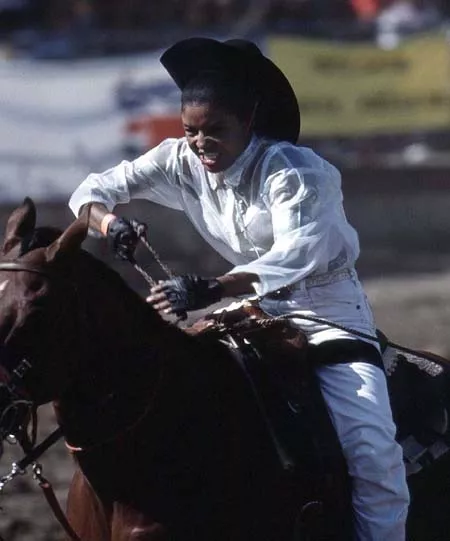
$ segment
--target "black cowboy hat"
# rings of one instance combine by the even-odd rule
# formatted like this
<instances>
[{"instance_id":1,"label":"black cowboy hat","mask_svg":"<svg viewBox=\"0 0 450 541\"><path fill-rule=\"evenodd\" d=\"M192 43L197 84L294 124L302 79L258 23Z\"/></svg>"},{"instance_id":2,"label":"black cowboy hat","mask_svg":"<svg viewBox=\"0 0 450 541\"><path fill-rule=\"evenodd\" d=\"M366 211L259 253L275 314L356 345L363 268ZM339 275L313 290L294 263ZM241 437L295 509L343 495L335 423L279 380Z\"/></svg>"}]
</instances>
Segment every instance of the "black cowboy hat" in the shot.
<instances>
[{"instance_id":1,"label":"black cowboy hat","mask_svg":"<svg viewBox=\"0 0 450 541\"><path fill-rule=\"evenodd\" d=\"M298 103L294 92L288 80L282 72L271 60L264 56L255 44L246 40L238 39L222 42L209 38L196 37L179 41L163 53L160 60L178 87L182 90L188 82L202 72L214 70L225 71L234 77L244 77L255 89L257 96L258 104L254 121L254 130L256 134L278 140L291 142L295 144L298 140L300 128L300 115Z\"/></svg>"}]
</instances>

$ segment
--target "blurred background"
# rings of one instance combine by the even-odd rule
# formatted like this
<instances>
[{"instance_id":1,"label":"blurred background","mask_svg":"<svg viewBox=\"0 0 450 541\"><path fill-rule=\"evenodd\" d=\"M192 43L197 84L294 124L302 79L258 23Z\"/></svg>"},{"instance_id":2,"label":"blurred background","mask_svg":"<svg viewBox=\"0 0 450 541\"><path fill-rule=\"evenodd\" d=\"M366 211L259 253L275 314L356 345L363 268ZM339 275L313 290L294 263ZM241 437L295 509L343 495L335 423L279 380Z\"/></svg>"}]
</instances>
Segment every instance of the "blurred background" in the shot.
<instances>
[{"instance_id":1,"label":"blurred background","mask_svg":"<svg viewBox=\"0 0 450 541\"><path fill-rule=\"evenodd\" d=\"M1 232L11 210L29 195L37 203L39 223L66 227L73 218L66 206L70 194L89 172L101 171L124 159L132 159L166 137L181 135L178 91L158 62L162 51L179 39L196 35L225 39L241 36L252 40L283 69L295 89L302 115L301 145L312 147L342 169L346 213L361 236L362 252L358 267L380 327L393 341L450 356L450 0L189 0L0 0L0 210ZM150 241L173 271L213 274L226 270L229 266L208 248L181 214L144 202L136 202L119 212L148 221ZM24 477L7 489L3 501L5 509L0 516L0 534L8 541L49 541L63 539L59 528L31 479ZM63 502L73 467L64 448L58 445L44 460L46 471ZM144 295L147 287L133 269L112 259L101 240L89 239L85 245L116 268ZM137 256L156 279L164 275L143 250ZM54 427L52 411L45 410L42 434Z\"/></svg>"}]
</instances>

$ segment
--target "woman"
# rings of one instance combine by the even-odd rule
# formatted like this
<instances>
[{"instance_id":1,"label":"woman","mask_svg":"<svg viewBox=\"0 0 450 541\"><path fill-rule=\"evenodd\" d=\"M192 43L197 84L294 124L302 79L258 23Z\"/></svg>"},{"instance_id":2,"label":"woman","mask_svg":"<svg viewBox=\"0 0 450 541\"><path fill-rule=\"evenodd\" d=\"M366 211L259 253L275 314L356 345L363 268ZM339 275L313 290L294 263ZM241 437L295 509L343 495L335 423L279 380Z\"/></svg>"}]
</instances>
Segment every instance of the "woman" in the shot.
<instances>
[{"instance_id":1,"label":"woman","mask_svg":"<svg viewBox=\"0 0 450 541\"><path fill-rule=\"evenodd\" d=\"M346 328L374 335L375 329L371 310L354 268L359 252L358 236L346 219L342 204L341 179L337 169L309 149L296 146L300 123L297 101L290 85L280 70L251 43L241 40L222 43L211 39L194 38L179 42L163 54L161 61L182 91L181 116L186 136L181 139L168 139L133 162L125 162L101 174L90 174L73 195L69 204L76 215L88 204L91 226L105 235L116 252L124 258L131 258L137 241L136 223L113 215L115 205L136 198L144 198L183 211L207 241L234 266L229 272L216 278L180 276L155 286L147 300L157 309L168 313L203 308L225 297L259 295L262 309L273 315L295 313L326 319ZM354 531L356 540L400 541L405 538L405 524L409 500L401 449L396 441L386 382L377 346L356 339L351 333L298 318L298 322L313 344L331 344L339 354L317 369L323 395L342 446L353 482Z\"/></svg>"}]
</instances>

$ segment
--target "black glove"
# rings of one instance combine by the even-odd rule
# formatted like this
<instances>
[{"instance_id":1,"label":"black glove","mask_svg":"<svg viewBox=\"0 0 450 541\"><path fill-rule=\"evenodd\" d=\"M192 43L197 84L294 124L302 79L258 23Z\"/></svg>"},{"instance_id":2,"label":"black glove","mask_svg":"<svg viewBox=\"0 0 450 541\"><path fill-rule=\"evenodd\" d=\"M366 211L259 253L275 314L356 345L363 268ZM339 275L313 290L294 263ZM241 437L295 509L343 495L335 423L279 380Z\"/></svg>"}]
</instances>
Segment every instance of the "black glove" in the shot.
<instances>
[{"instance_id":1,"label":"black glove","mask_svg":"<svg viewBox=\"0 0 450 541\"><path fill-rule=\"evenodd\" d=\"M194 275L182 275L163 282L162 289L168 300L174 313L182 313L185 311L197 310L208 306L217 302L222 298L224 287L216 278L205 278Z\"/></svg>"},{"instance_id":2,"label":"black glove","mask_svg":"<svg viewBox=\"0 0 450 541\"><path fill-rule=\"evenodd\" d=\"M139 222L133 219L119 218L115 218L109 225L107 232L107 240L110 247L115 254L121 259L128 261L134 261L134 254L139 238L145 234L147 228L145 224Z\"/></svg>"}]
</instances>

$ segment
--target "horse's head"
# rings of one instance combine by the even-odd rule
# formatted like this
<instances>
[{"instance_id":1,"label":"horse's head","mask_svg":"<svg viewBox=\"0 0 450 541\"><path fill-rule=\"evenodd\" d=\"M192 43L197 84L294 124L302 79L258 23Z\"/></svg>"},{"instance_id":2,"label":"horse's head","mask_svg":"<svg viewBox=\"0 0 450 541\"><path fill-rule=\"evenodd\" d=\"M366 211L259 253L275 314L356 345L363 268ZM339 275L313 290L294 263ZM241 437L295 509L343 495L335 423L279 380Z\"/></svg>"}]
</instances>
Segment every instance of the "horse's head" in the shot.
<instances>
[{"instance_id":1,"label":"horse's head","mask_svg":"<svg viewBox=\"0 0 450 541\"><path fill-rule=\"evenodd\" d=\"M29 198L9 216L0 257L0 442L8 433L14 433L27 414L31 404L39 405L56 398L55 389L63 391L74 368L74 338L67 335L67 329L75 324L71 308L75 311L77 291L71 280L70 265L87 233L87 221L78 219L61 234L56 234L46 227L40 235L35 228L36 214L34 204Z\"/></svg>"}]
</instances>

